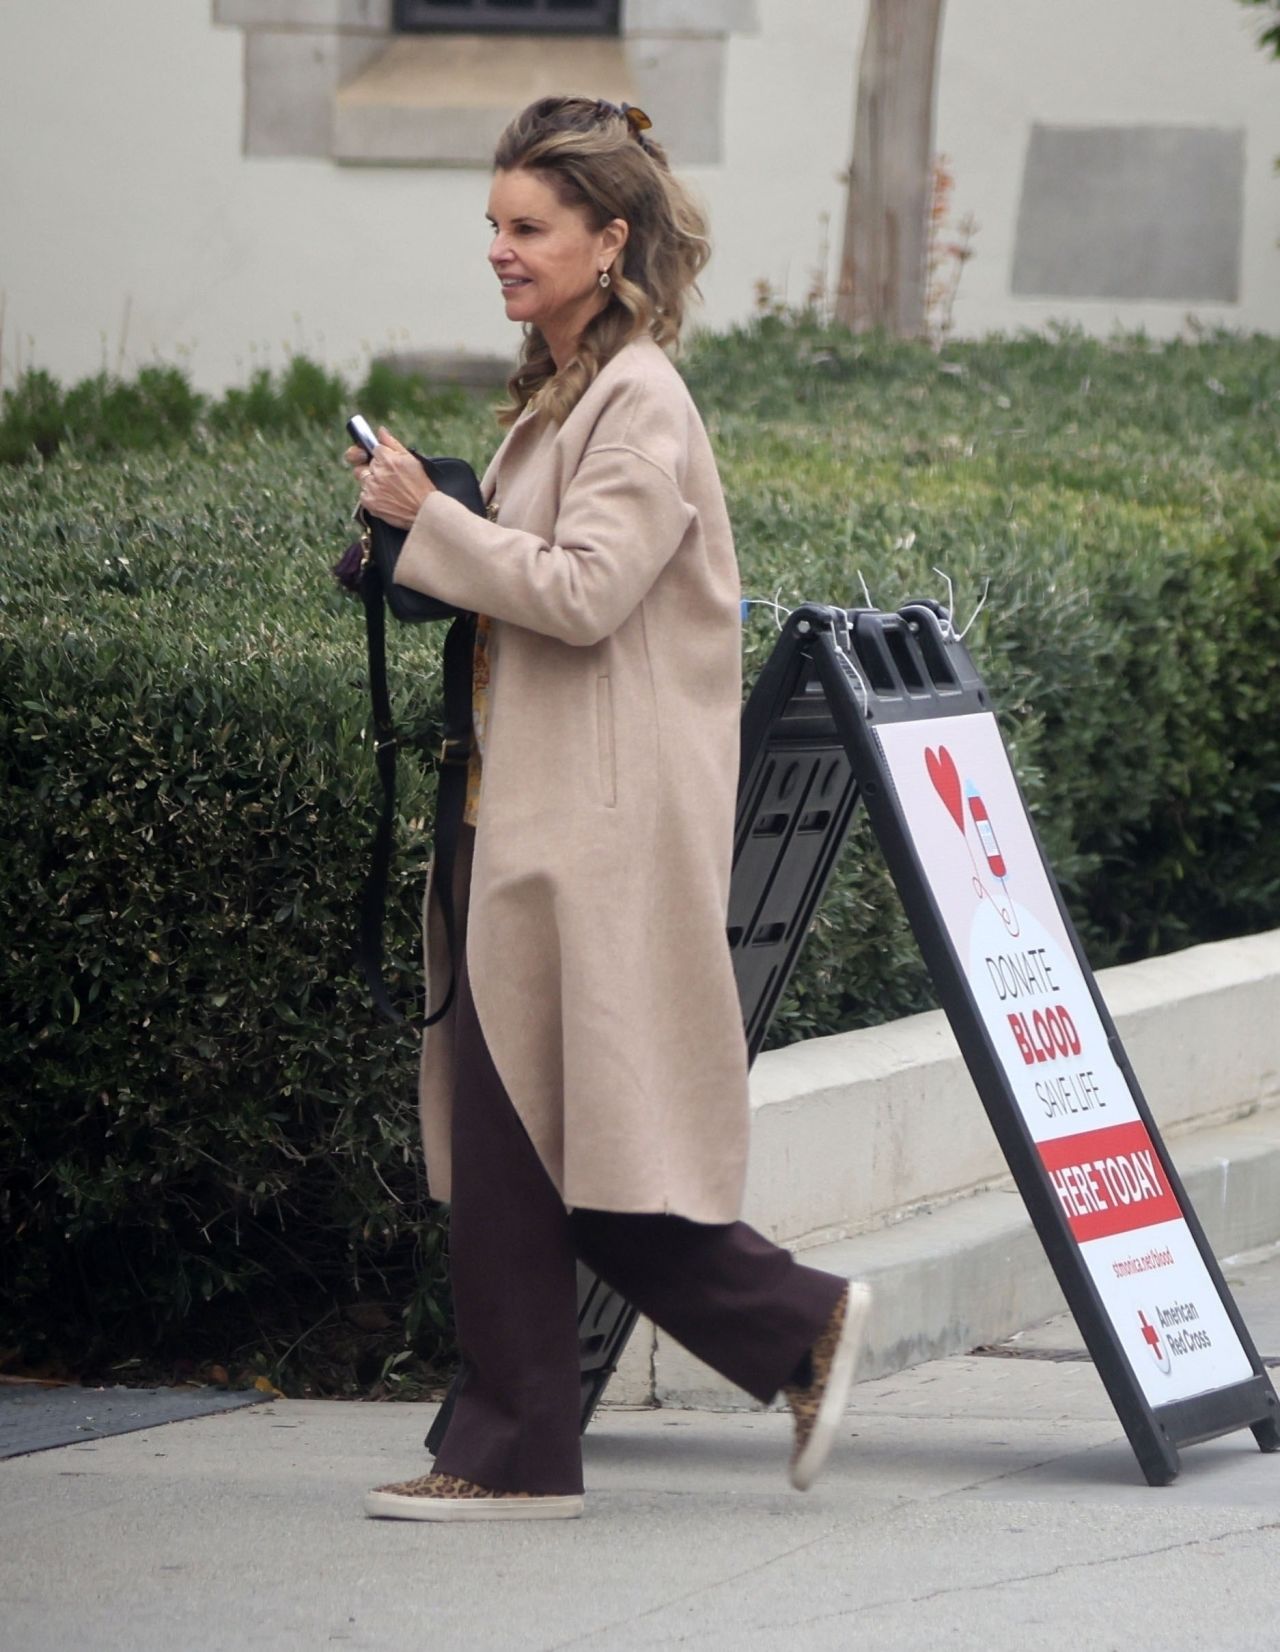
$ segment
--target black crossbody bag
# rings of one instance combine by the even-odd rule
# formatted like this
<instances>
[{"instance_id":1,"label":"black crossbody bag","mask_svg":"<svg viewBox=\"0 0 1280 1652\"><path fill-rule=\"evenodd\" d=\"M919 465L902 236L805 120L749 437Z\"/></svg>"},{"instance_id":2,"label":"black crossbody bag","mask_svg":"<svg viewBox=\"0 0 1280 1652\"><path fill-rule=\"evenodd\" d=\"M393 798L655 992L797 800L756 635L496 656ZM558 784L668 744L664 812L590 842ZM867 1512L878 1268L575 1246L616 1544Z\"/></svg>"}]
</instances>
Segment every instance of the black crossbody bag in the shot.
<instances>
[{"instance_id":1,"label":"black crossbody bag","mask_svg":"<svg viewBox=\"0 0 1280 1652\"><path fill-rule=\"evenodd\" d=\"M457 977L456 920L452 893L457 846L465 809L468 769L473 747L472 681L476 615L395 582L395 568L408 532L361 512L363 531L332 570L342 586L362 599L365 617L375 761L382 792L382 808L375 835L370 870L360 895L357 930L357 956L375 1006L390 1022L403 1023L406 1019L392 1004L383 979L383 933L388 876L394 836L397 738L391 712L386 659L386 609L402 624L450 620L443 653L443 732L433 838L433 888L439 903L451 964L450 980L443 1000L433 1012L429 1003L423 1025L430 1026L444 1017L454 1001ZM477 477L469 464L455 458L428 458L415 452L430 480L442 492L483 516L485 505Z\"/></svg>"}]
</instances>

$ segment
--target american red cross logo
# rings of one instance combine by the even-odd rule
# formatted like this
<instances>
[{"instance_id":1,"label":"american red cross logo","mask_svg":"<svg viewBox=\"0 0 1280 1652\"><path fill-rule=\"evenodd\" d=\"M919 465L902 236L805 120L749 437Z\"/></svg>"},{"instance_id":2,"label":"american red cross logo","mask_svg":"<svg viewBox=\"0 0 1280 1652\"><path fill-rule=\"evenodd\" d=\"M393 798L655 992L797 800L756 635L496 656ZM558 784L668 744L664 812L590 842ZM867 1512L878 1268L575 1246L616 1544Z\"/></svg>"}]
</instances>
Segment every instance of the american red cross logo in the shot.
<instances>
[{"instance_id":1,"label":"american red cross logo","mask_svg":"<svg viewBox=\"0 0 1280 1652\"><path fill-rule=\"evenodd\" d=\"M1163 1346L1158 1332L1148 1320L1142 1310L1138 1310L1138 1316L1141 1326L1141 1333L1152 1354L1153 1359L1162 1372L1169 1374L1171 1370L1171 1361Z\"/></svg>"}]
</instances>

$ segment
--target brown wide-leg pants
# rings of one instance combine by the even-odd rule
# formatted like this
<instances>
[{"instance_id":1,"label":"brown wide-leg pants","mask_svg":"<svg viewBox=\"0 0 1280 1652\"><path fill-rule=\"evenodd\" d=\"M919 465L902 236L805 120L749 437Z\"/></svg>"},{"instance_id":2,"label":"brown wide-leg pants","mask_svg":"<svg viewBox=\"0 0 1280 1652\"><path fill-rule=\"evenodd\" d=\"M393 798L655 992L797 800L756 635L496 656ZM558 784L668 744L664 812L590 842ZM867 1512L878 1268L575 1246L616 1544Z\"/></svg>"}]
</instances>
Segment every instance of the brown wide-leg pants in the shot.
<instances>
[{"instance_id":1,"label":"brown wide-leg pants","mask_svg":"<svg viewBox=\"0 0 1280 1652\"><path fill-rule=\"evenodd\" d=\"M490 1057L474 1008L464 957L459 960L456 1033L457 1081L452 1128L451 1270L457 1334L467 1373L434 1468L495 1490L568 1495L582 1490L576 1264L578 1258L692 1353L761 1401L768 1401L798 1369L827 1322L846 1281L803 1265L743 1223L705 1226L676 1216L567 1210L524 1130Z\"/></svg>"}]
</instances>

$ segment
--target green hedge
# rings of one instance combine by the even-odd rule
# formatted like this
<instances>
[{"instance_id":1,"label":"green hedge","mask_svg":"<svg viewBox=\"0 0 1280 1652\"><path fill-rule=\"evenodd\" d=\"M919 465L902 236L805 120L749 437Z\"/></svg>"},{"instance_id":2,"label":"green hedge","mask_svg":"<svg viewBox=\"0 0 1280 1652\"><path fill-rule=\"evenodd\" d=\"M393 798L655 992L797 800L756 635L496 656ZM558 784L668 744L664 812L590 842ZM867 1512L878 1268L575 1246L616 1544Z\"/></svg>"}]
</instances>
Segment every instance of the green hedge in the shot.
<instances>
[{"instance_id":1,"label":"green hedge","mask_svg":"<svg viewBox=\"0 0 1280 1652\"><path fill-rule=\"evenodd\" d=\"M132 382L102 372L64 390L46 370L30 369L0 399L0 464L23 464L49 458L65 448L84 459L158 450L199 450L208 437L265 433L277 436L316 427L337 430L350 408L358 407L376 421L394 410L425 425L467 411L467 397L457 388L433 389L376 361L354 391L338 375L299 355L277 373L264 366L254 371L246 388L234 387L215 401L195 391L181 370L167 366L144 367Z\"/></svg>"},{"instance_id":2,"label":"green hedge","mask_svg":"<svg viewBox=\"0 0 1280 1652\"><path fill-rule=\"evenodd\" d=\"M322 1344L352 1321L333 1306L391 1302L390 1330L369 1338L357 1380L369 1382L402 1347L400 1311L408 1300L407 1344L429 1357L448 1336L439 1283L440 1225L423 1209L411 1091L415 1040L378 1024L352 966L352 918L374 812L360 610L332 588L327 569L347 532L332 441L303 437L282 445L226 443L200 463L152 455L116 464L63 463L21 471L6 500L5 590L0 615L0 835L5 843L0 1134L0 1344L84 1364L156 1350L256 1364L275 1374L279 1353L329 1315ZM405 1002L417 987L416 913L432 794L429 767L406 760L401 794L406 820L389 936ZM409 731L435 743L437 639L426 631L397 639L399 709Z\"/></svg>"},{"instance_id":3,"label":"green hedge","mask_svg":"<svg viewBox=\"0 0 1280 1652\"><path fill-rule=\"evenodd\" d=\"M375 813L359 610L333 592L326 568L344 542L349 499L332 422L344 389L304 396L301 369L287 405L278 379L214 405L195 397L187 440L109 456L65 420L53 460L29 443L0 480L0 827L5 934L0 959L0 1348L95 1368L130 1360L218 1359L320 1391L407 1387L449 1352L442 1227L423 1200L416 1157L415 1040L375 1021L351 963L351 916ZM992 582L969 643L998 701L1019 772L1096 963L1117 961L1280 922L1280 733L1268 682L1280 639L1280 488L1273 471L1280 412L1280 345L1224 338L1158 349L1141 340L995 340L930 352L774 320L700 345L686 368L717 442L749 595L855 602L861 574L879 606L944 590L934 565L952 576L961 617ZM864 1024L928 1005L929 989L876 851L860 833L846 855L775 1028L775 1042ZM402 998L417 987L417 915L434 784L430 762L406 761L389 943ZM414 395L398 421L405 434L480 462L495 438L486 408ZM430 751L437 721L437 636L426 627L394 637L400 717ZM746 630L748 673L765 657L773 624L757 609Z\"/></svg>"},{"instance_id":4,"label":"green hedge","mask_svg":"<svg viewBox=\"0 0 1280 1652\"><path fill-rule=\"evenodd\" d=\"M1280 920L1280 727L1268 674L1280 648L1280 340L1224 337L1161 346L1139 337L1097 343L1075 333L948 346L943 359L926 350L768 319L745 332L706 342L688 372L717 442L747 590L791 604L803 599L860 603L863 577L877 607L948 591L936 568L950 576L961 623L990 583L988 602L966 641L993 692L1037 824L1097 967L1273 925ZM873 844L856 832L773 1030L773 1042L870 1023L932 1003L928 985ZM749 670L765 656L773 626L760 610L747 637Z\"/></svg>"}]
</instances>

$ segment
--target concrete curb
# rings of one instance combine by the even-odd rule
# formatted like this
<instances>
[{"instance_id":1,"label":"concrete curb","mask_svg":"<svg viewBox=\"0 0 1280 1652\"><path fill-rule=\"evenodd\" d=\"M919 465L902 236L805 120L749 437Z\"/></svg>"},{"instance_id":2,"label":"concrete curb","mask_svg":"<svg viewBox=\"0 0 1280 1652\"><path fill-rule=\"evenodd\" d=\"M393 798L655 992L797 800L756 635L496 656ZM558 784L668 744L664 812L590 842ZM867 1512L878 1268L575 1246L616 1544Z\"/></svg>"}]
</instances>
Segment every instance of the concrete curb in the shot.
<instances>
[{"instance_id":1,"label":"concrete curb","mask_svg":"<svg viewBox=\"0 0 1280 1652\"><path fill-rule=\"evenodd\" d=\"M886 1026L809 1042L762 1056L753 1075L754 1138L745 1217L811 1263L870 1282L876 1294L861 1377L877 1376L1011 1335L1063 1310L1062 1299L943 1016L933 1012ZM1102 972L1098 979L1149 1102L1217 1255L1229 1256L1280 1239L1280 930ZM742 1394L642 1321L609 1388L606 1404L738 1409L747 1404Z\"/></svg>"},{"instance_id":2,"label":"concrete curb","mask_svg":"<svg viewBox=\"0 0 1280 1652\"><path fill-rule=\"evenodd\" d=\"M920 1207L1003 1183L1008 1170L944 1014L932 1012L865 1030L807 1041L761 1056L752 1075L753 1139L744 1217L772 1238L803 1249L895 1222ZM1280 1103L1280 930L1102 971L1097 980L1158 1125L1166 1137L1223 1123Z\"/></svg>"},{"instance_id":3,"label":"concrete curb","mask_svg":"<svg viewBox=\"0 0 1280 1652\"><path fill-rule=\"evenodd\" d=\"M985 1191L915 1215L880 1230L804 1251L803 1261L869 1283L875 1295L858 1379L864 1380L1002 1339L1065 1310L1065 1304L1018 1192L1010 1187ZM1280 1240L1280 1114L1274 1111L1230 1126L1199 1132L1169 1145L1191 1201L1219 1258L1231 1256ZM659 1332L650 1358L651 1402L665 1406L721 1410L750 1409L750 1400Z\"/></svg>"}]
</instances>

